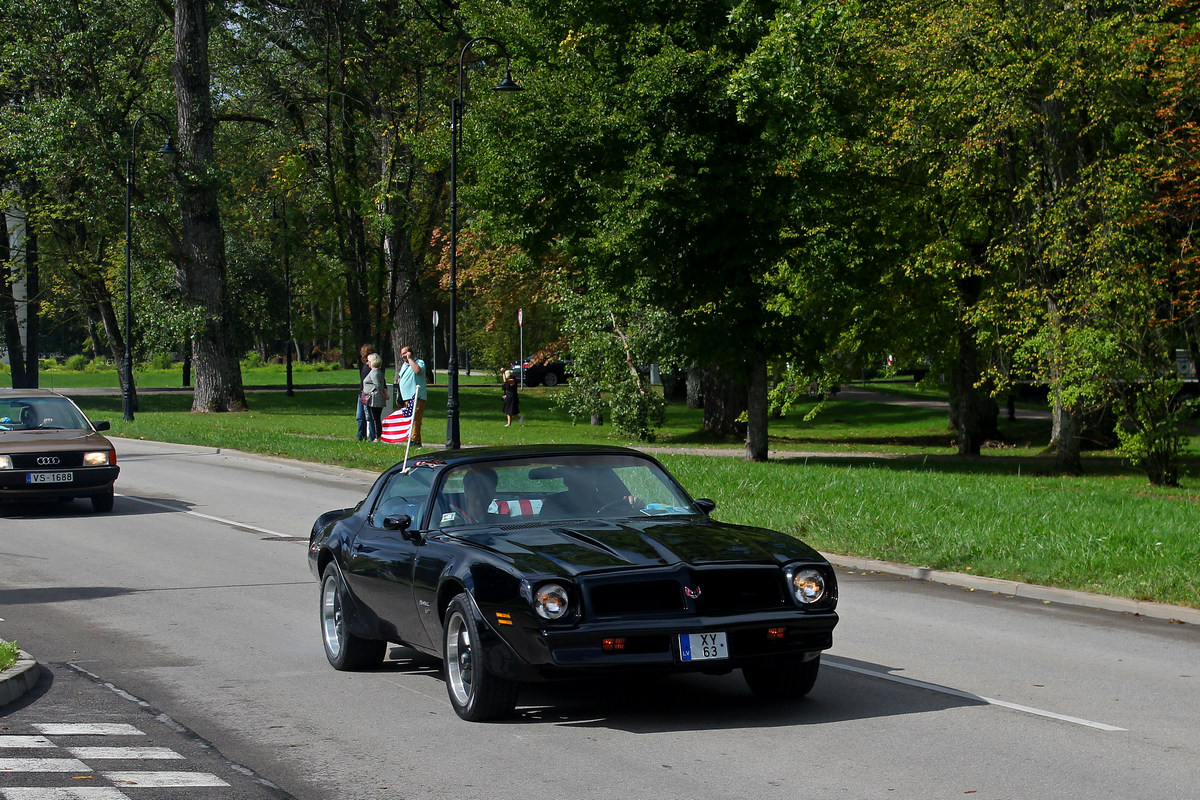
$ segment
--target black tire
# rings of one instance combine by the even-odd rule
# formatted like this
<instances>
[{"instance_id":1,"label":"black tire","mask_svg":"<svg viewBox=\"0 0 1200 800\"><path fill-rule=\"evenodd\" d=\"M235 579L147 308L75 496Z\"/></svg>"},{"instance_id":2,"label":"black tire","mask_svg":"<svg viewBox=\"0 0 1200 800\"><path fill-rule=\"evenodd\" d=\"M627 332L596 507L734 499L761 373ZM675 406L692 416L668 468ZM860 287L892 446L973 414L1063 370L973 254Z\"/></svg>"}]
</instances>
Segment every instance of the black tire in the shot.
<instances>
[{"instance_id":1,"label":"black tire","mask_svg":"<svg viewBox=\"0 0 1200 800\"><path fill-rule=\"evenodd\" d=\"M455 712L464 720L477 722L495 719L511 715L516 705L519 689L518 682L490 673L486 668L483 648L471 601L466 593L456 595L447 608L443 626L442 654L448 695Z\"/></svg>"},{"instance_id":2,"label":"black tire","mask_svg":"<svg viewBox=\"0 0 1200 800\"><path fill-rule=\"evenodd\" d=\"M548 371L543 378L543 382L546 387L556 387L560 381L559 377L554 371Z\"/></svg>"},{"instance_id":3,"label":"black tire","mask_svg":"<svg viewBox=\"0 0 1200 800\"><path fill-rule=\"evenodd\" d=\"M780 701L797 700L807 695L812 690L819 672L820 660L819 656L804 662L793 659L775 661L743 668L743 676L752 693L762 699Z\"/></svg>"},{"instance_id":4,"label":"black tire","mask_svg":"<svg viewBox=\"0 0 1200 800\"><path fill-rule=\"evenodd\" d=\"M326 566L322 576L320 613L323 648L330 664L339 671L351 671L375 667L382 663L386 653L387 641L367 639L354 635L348 630L344 614L344 602L346 590L340 573L333 562Z\"/></svg>"},{"instance_id":5,"label":"black tire","mask_svg":"<svg viewBox=\"0 0 1200 800\"><path fill-rule=\"evenodd\" d=\"M114 505L114 490L110 488L104 494L98 495L92 495L91 500L92 508L95 513L103 513L110 512Z\"/></svg>"}]
</instances>

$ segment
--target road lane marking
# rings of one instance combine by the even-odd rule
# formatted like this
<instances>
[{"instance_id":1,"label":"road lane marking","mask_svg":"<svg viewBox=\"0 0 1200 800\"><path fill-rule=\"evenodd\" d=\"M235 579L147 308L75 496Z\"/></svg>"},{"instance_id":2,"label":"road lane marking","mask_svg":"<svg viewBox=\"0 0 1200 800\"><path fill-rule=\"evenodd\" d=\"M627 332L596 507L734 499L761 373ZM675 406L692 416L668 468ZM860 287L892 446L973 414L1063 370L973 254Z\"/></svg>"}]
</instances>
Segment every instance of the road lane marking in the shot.
<instances>
[{"instance_id":1,"label":"road lane marking","mask_svg":"<svg viewBox=\"0 0 1200 800\"><path fill-rule=\"evenodd\" d=\"M0 735L0 749L11 748L46 748L57 747L44 736L28 735L16 735L8 734L6 735Z\"/></svg>"},{"instance_id":2,"label":"road lane marking","mask_svg":"<svg viewBox=\"0 0 1200 800\"><path fill-rule=\"evenodd\" d=\"M25 787L17 788L0 789L0 796L8 800L129 800L129 796L114 787L51 787L43 788Z\"/></svg>"},{"instance_id":3,"label":"road lane marking","mask_svg":"<svg viewBox=\"0 0 1200 800\"><path fill-rule=\"evenodd\" d=\"M174 512L181 513L251 531L281 538L295 538L294 534L282 533L248 524L218 517L166 504L127 495L117 494L116 496L154 507Z\"/></svg>"},{"instance_id":4,"label":"road lane marking","mask_svg":"<svg viewBox=\"0 0 1200 800\"><path fill-rule=\"evenodd\" d=\"M144 736L145 734L133 725L121 723L41 723L30 726L46 736L96 735L100 736Z\"/></svg>"},{"instance_id":5,"label":"road lane marking","mask_svg":"<svg viewBox=\"0 0 1200 800\"><path fill-rule=\"evenodd\" d=\"M878 678L990 705L1105 731L1126 731L1124 728L1008 702L913 679L854 666L825 659L822 664L862 675Z\"/></svg>"},{"instance_id":6,"label":"road lane marking","mask_svg":"<svg viewBox=\"0 0 1200 800\"><path fill-rule=\"evenodd\" d=\"M191 772L159 772L119 771L100 773L103 777L115 783L128 787L175 788L191 788L228 786L229 784L211 773Z\"/></svg>"},{"instance_id":7,"label":"road lane marking","mask_svg":"<svg viewBox=\"0 0 1200 800\"><path fill-rule=\"evenodd\" d=\"M92 772L91 768L81 761L71 758L0 758L0 773L14 772L27 773L41 773Z\"/></svg>"},{"instance_id":8,"label":"road lane marking","mask_svg":"<svg viewBox=\"0 0 1200 800\"><path fill-rule=\"evenodd\" d=\"M185 757L166 747L105 747L90 746L86 747L70 747L66 748L70 754L82 760L98 759L155 760L164 760L181 759Z\"/></svg>"}]
</instances>

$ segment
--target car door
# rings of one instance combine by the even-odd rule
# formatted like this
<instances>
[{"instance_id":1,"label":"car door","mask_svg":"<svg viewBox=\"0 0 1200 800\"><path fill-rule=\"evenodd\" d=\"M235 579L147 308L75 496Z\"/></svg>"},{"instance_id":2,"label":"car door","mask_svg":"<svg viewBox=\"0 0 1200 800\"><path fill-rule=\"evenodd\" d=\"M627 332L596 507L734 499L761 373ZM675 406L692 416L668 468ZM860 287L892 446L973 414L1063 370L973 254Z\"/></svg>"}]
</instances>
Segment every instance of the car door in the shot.
<instances>
[{"instance_id":1,"label":"car door","mask_svg":"<svg viewBox=\"0 0 1200 800\"><path fill-rule=\"evenodd\" d=\"M428 491L428 476L405 474L398 471L389 477L376 496L365 522L349 544L346 561L347 578L354 593L388 626L394 628L398 639L417 646L429 645L415 605L413 591L413 569L417 552L423 545L414 537L407 537L403 530L387 529L385 519L402 514L410 515L413 530L419 523Z\"/></svg>"}]
</instances>

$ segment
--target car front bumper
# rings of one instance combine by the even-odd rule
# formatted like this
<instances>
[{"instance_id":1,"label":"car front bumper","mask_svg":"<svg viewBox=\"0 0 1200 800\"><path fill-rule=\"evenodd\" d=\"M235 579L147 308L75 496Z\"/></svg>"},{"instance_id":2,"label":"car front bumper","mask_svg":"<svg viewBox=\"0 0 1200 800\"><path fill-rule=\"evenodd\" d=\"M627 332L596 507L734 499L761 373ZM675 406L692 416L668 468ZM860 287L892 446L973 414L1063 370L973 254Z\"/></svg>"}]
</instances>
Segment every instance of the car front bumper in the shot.
<instances>
[{"instance_id":1,"label":"car front bumper","mask_svg":"<svg viewBox=\"0 0 1200 800\"><path fill-rule=\"evenodd\" d=\"M120 466L112 465L100 467L78 467L54 471L60 474L70 474L70 480L40 483L31 482L30 476L41 474L22 469L0 470L0 501L47 500L102 495L112 490L120 471Z\"/></svg>"},{"instance_id":2,"label":"car front bumper","mask_svg":"<svg viewBox=\"0 0 1200 800\"><path fill-rule=\"evenodd\" d=\"M724 672L751 664L780 659L802 660L832 647L832 632L839 619L835 611L783 613L775 611L724 616L673 616L669 618L608 620L586 623L567 629L505 630L503 625L492 628L506 644L488 661L492 669L521 680L566 678L590 673L649 672ZM681 650L680 634L725 633L728 654L722 658L684 660ZM624 645L616 650L616 639Z\"/></svg>"}]
</instances>

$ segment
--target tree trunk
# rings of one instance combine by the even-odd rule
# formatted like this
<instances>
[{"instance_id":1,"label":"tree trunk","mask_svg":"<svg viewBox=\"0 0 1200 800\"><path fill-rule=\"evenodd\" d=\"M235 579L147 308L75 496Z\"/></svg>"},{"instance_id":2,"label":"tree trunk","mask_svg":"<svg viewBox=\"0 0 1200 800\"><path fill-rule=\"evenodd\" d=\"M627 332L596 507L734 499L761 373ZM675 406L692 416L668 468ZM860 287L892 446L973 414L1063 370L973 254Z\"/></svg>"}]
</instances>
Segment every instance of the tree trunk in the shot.
<instances>
[{"instance_id":1,"label":"tree trunk","mask_svg":"<svg viewBox=\"0 0 1200 800\"><path fill-rule=\"evenodd\" d=\"M26 296L25 342L25 384L23 388L39 388L40 350L39 346L40 330L40 278L38 260L38 242L36 234L29 230L27 221L24 239L25 258L24 265Z\"/></svg>"},{"instance_id":2,"label":"tree trunk","mask_svg":"<svg viewBox=\"0 0 1200 800\"><path fill-rule=\"evenodd\" d=\"M1077 415L1061 403L1061 392L1056 391L1054 400L1052 444L1055 454L1055 467L1058 471L1075 475L1082 474L1081 439L1079 434L1080 422Z\"/></svg>"},{"instance_id":3,"label":"tree trunk","mask_svg":"<svg viewBox=\"0 0 1200 800\"><path fill-rule=\"evenodd\" d=\"M984 389L977 388L982 372L975 328L961 319L958 323L956 360L951 370L949 392L951 424L957 429L957 451L959 455L979 455L984 441L998 437L999 406ZM959 279L957 287L962 308L969 308L977 302L982 292L982 280L978 275Z\"/></svg>"},{"instance_id":4,"label":"tree trunk","mask_svg":"<svg viewBox=\"0 0 1200 800\"><path fill-rule=\"evenodd\" d=\"M748 388L748 418L746 448L746 457L748 461L762 462L768 460L768 375L766 361L757 347L748 366L750 378Z\"/></svg>"},{"instance_id":5,"label":"tree trunk","mask_svg":"<svg viewBox=\"0 0 1200 800\"><path fill-rule=\"evenodd\" d=\"M711 434L744 437L746 433L746 424L738 419L747 408L748 399L745 374L732 375L727 365L721 364L713 364L703 370L702 378L704 401L703 429Z\"/></svg>"},{"instance_id":6,"label":"tree trunk","mask_svg":"<svg viewBox=\"0 0 1200 800\"><path fill-rule=\"evenodd\" d=\"M214 120L212 112L208 50L209 34L205 0L174 0L175 61L173 71L176 86L181 164L180 203L182 223L181 249L177 273L185 305L202 310L203 325L194 333L192 351L196 374L192 411L245 411L246 401L229 319L224 235L217 199L217 188L211 176L219 169L213 158Z\"/></svg>"},{"instance_id":7,"label":"tree trunk","mask_svg":"<svg viewBox=\"0 0 1200 800\"><path fill-rule=\"evenodd\" d=\"M10 362L12 388L26 388L26 379L24 357L24 347L21 340L20 329L13 290L14 272L11 268L11 252L7 214L0 210L0 319L3 323L5 342Z\"/></svg>"},{"instance_id":8,"label":"tree trunk","mask_svg":"<svg viewBox=\"0 0 1200 800\"><path fill-rule=\"evenodd\" d=\"M694 366L686 372L686 407L690 409L699 409L703 407L703 383L701 370Z\"/></svg>"},{"instance_id":9,"label":"tree trunk","mask_svg":"<svg viewBox=\"0 0 1200 800\"><path fill-rule=\"evenodd\" d=\"M93 298L109 349L107 355L117 367L119 386L126 386L123 333L103 280L89 279L87 283L89 295ZM135 414L139 409L136 385L131 394L131 406Z\"/></svg>"}]
</instances>

